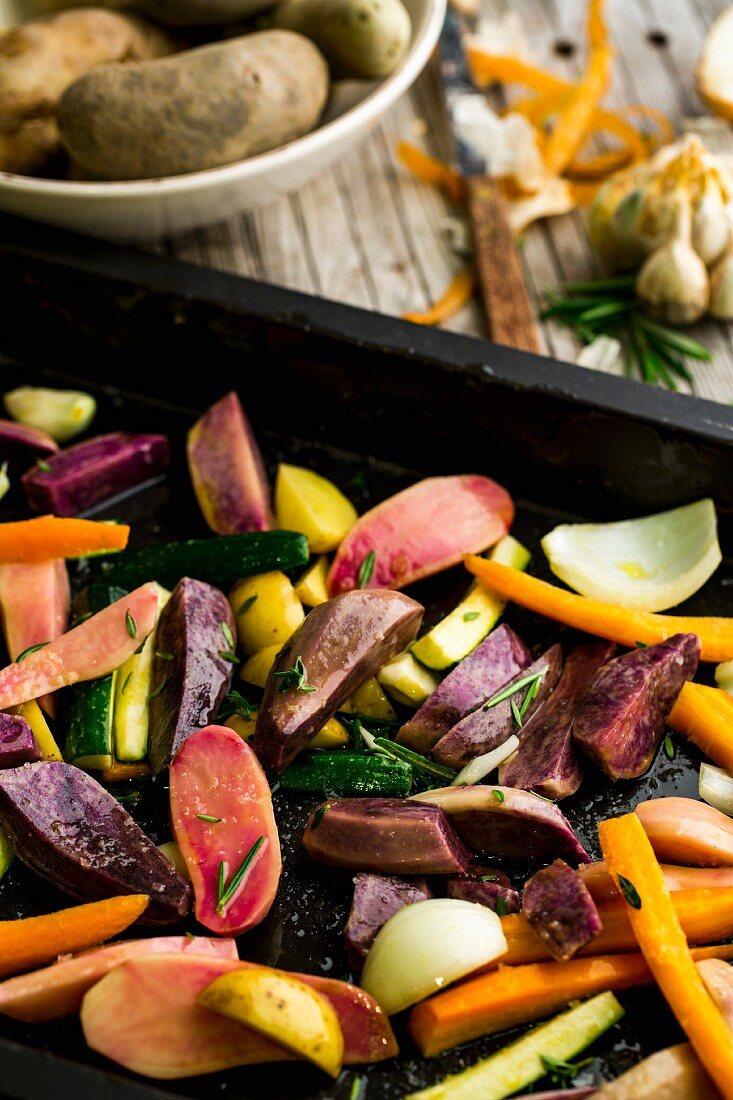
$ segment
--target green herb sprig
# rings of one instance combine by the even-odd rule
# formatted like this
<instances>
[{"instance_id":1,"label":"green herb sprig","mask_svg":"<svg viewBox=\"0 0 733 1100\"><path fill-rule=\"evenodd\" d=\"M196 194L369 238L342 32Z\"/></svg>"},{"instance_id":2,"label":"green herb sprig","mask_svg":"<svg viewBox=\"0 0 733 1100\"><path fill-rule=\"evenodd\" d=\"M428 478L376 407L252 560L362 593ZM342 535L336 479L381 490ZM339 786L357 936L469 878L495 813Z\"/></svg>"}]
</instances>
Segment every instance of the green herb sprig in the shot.
<instances>
[{"instance_id":1,"label":"green herb sprig","mask_svg":"<svg viewBox=\"0 0 733 1100\"><path fill-rule=\"evenodd\" d=\"M649 319L642 311L635 294L635 275L607 279L571 282L546 293L547 305L540 315L542 319L552 319L571 329L582 342L590 343L601 335L615 337L623 344L625 356L625 371L628 377L638 375L643 381L676 390L680 379L692 383L693 375L687 361L711 361L712 355L703 345L675 329L661 325Z\"/></svg>"},{"instance_id":2,"label":"green herb sprig","mask_svg":"<svg viewBox=\"0 0 733 1100\"><path fill-rule=\"evenodd\" d=\"M232 877L229 883L225 885L226 879L226 865L224 861L220 862L219 866L217 884L217 911L220 915L224 913L243 880L265 840L265 836L259 836L248 851L239 867Z\"/></svg>"},{"instance_id":3,"label":"green herb sprig","mask_svg":"<svg viewBox=\"0 0 733 1100\"><path fill-rule=\"evenodd\" d=\"M283 693L293 687L302 692L307 693L315 692L316 688L308 684L307 677L307 672L301 656L297 656L293 668L273 673L276 677L280 678L279 692Z\"/></svg>"},{"instance_id":4,"label":"green herb sprig","mask_svg":"<svg viewBox=\"0 0 733 1100\"><path fill-rule=\"evenodd\" d=\"M219 709L218 718L223 721L235 715L245 720L251 720L256 714L257 710L257 706L251 703L240 693L236 691L231 691L225 697Z\"/></svg>"},{"instance_id":5,"label":"green herb sprig","mask_svg":"<svg viewBox=\"0 0 733 1100\"><path fill-rule=\"evenodd\" d=\"M581 1070L595 1061L593 1057L574 1062L557 1059L541 1054L540 1058L543 1068L553 1084L563 1087L570 1086Z\"/></svg>"},{"instance_id":6,"label":"green herb sprig","mask_svg":"<svg viewBox=\"0 0 733 1100\"><path fill-rule=\"evenodd\" d=\"M618 874L618 883L624 898L628 905L638 910L642 908L642 900L633 882L621 874Z\"/></svg>"},{"instance_id":7,"label":"green herb sprig","mask_svg":"<svg viewBox=\"0 0 733 1100\"><path fill-rule=\"evenodd\" d=\"M358 585L360 589L366 588L369 584L373 576L376 563L376 552L372 549L365 557L362 562L358 574Z\"/></svg>"},{"instance_id":8,"label":"green herb sprig","mask_svg":"<svg viewBox=\"0 0 733 1100\"><path fill-rule=\"evenodd\" d=\"M19 654L15 659L15 663L20 663L27 657L33 653L43 648L49 644L48 642L42 642L28 647Z\"/></svg>"}]
</instances>

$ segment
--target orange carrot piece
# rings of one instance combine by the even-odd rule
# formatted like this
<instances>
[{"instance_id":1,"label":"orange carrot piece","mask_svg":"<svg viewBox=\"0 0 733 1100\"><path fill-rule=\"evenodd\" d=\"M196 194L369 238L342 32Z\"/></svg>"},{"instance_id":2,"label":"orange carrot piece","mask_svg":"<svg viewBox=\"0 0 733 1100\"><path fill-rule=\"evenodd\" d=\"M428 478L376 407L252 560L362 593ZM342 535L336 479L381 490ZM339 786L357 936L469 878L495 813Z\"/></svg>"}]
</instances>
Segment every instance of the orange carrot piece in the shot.
<instances>
[{"instance_id":1,"label":"orange carrot piece","mask_svg":"<svg viewBox=\"0 0 733 1100\"><path fill-rule=\"evenodd\" d=\"M703 944L733 937L733 887L678 890L671 895L674 907L687 938L693 944ZM603 926L601 931L579 955L586 956L627 952L635 950L636 942L629 919L629 907L622 898L599 903L598 908ZM548 960L550 956L525 917L519 913L502 917L502 927L507 940L507 951L500 961L505 965L518 965Z\"/></svg>"},{"instance_id":2,"label":"orange carrot piece","mask_svg":"<svg viewBox=\"0 0 733 1100\"><path fill-rule=\"evenodd\" d=\"M136 921L148 906L149 898L145 895L125 895L77 906L46 915L0 922L0 978L51 963L60 955L77 952L97 945L120 933Z\"/></svg>"},{"instance_id":3,"label":"orange carrot piece","mask_svg":"<svg viewBox=\"0 0 733 1100\"><path fill-rule=\"evenodd\" d=\"M546 962L515 966L500 966L497 970L467 980L417 1005L410 1014L409 1029L424 1057L431 1057L462 1043L537 1020L562 1009L573 999L588 997L606 991L618 991L651 983L655 980L642 954L636 953L605 955L560 962ZM694 960L733 958L733 945L716 945L693 950Z\"/></svg>"},{"instance_id":4,"label":"orange carrot piece","mask_svg":"<svg viewBox=\"0 0 733 1100\"><path fill-rule=\"evenodd\" d=\"M0 562L37 562L60 558L76 558L99 553L123 550L127 545L130 529L127 525L98 522L84 519L56 517L49 515L26 520L0 524Z\"/></svg>"},{"instance_id":5,"label":"orange carrot piece","mask_svg":"<svg viewBox=\"0 0 733 1100\"><path fill-rule=\"evenodd\" d=\"M425 182L441 187L452 201L459 203L464 202L466 194L464 181L460 173L448 165L432 157L413 145L403 141L398 144L397 151L398 156L404 165L417 177Z\"/></svg>"},{"instance_id":6,"label":"orange carrot piece","mask_svg":"<svg viewBox=\"0 0 733 1100\"><path fill-rule=\"evenodd\" d=\"M627 911L634 935L656 981L704 1067L727 1100L733 1100L733 1034L707 991L694 963L683 928L650 843L638 817L633 813L599 823L599 834L603 855L613 876L618 880L620 875L634 885L639 897L639 906L628 904Z\"/></svg>"},{"instance_id":7,"label":"orange carrot piece","mask_svg":"<svg viewBox=\"0 0 733 1100\"><path fill-rule=\"evenodd\" d=\"M438 324L452 317L470 301L476 284L476 276L472 266L468 266L459 272L451 282L443 295L425 312L412 312L403 315L403 319L422 325L433 325Z\"/></svg>"},{"instance_id":8,"label":"orange carrot piece","mask_svg":"<svg viewBox=\"0 0 733 1100\"><path fill-rule=\"evenodd\" d=\"M585 597L553 585L520 571L474 555L466 555L464 561L468 570L476 576L483 585L500 596L548 618L633 648L638 640L650 646L681 632L697 633L702 645L701 659L707 661L722 662L733 658L733 618L671 616L632 610Z\"/></svg>"},{"instance_id":9,"label":"orange carrot piece","mask_svg":"<svg viewBox=\"0 0 733 1100\"><path fill-rule=\"evenodd\" d=\"M686 682L667 720L670 727L685 736L718 765L729 772L733 770L733 699L726 692L719 688Z\"/></svg>"}]
</instances>

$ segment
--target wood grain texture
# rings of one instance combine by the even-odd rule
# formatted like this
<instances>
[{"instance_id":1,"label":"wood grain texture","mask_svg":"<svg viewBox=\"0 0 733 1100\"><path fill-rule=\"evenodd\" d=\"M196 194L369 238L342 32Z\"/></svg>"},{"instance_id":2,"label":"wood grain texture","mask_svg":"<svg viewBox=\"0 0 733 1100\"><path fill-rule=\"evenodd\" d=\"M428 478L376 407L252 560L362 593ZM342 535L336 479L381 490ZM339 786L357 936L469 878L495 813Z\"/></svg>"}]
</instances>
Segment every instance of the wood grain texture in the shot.
<instances>
[{"instance_id":1,"label":"wood grain texture","mask_svg":"<svg viewBox=\"0 0 733 1100\"><path fill-rule=\"evenodd\" d=\"M468 194L468 209L471 223L476 267L491 338L496 342L532 352L540 352L534 308L530 300L522 264L507 217L507 205L495 182L488 176L472 176L467 180Z\"/></svg>"},{"instance_id":2,"label":"wood grain texture","mask_svg":"<svg viewBox=\"0 0 733 1100\"><path fill-rule=\"evenodd\" d=\"M412 141L437 156L447 157L447 143L434 66L429 66L417 83L359 146L295 195L218 226L170 242L170 253L202 264L233 271L349 303L398 315L408 310L423 310L442 293L466 260L451 248L450 230L465 222L465 212L454 208L441 194L413 179L398 162L394 152L398 139ZM684 117L707 113L695 90L693 70L706 27L727 4L727 0L606 0L616 54L613 85L606 101L615 107L640 101L661 108L679 125ZM588 278L601 273L588 241L586 211L580 210L530 228L522 237L520 253L533 306L538 310L544 291L572 278ZM483 11L497 17L510 8L517 12L527 32L536 62L572 80L583 70L585 0L482 0ZM712 363L696 365L693 392L723 402L733 401L733 326L706 321L690 329L713 353ZM553 322L538 325L540 349L560 359L573 362L579 348L572 334ZM478 298L444 327L480 336L487 330L484 312Z\"/></svg>"}]
</instances>

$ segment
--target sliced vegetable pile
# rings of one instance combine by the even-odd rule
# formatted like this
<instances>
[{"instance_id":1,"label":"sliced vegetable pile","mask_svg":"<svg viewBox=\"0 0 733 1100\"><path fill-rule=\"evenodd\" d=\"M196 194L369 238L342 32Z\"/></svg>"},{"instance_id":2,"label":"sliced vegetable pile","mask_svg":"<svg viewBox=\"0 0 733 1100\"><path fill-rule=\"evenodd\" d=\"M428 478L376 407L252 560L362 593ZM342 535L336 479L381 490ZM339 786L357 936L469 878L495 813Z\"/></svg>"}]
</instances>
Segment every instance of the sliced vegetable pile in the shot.
<instances>
[{"instance_id":1,"label":"sliced vegetable pile","mask_svg":"<svg viewBox=\"0 0 733 1100\"><path fill-rule=\"evenodd\" d=\"M304 1060L334 1079L343 1068L389 1059L399 1052L389 1017L409 1010L409 1041L428 1059L469 1041L546 1019L496 1053L414 1096L502 1099L543 1080L567 1086L595 1059L574 1060L622 1018L624 990L656 983L690 1041L654 1055L596 1092L599 1097L648 1097L657 1078L679 1100L733 1094L733 969L733 820L733 619L666 613L700 589L722 562L711 500L623 523L562 525L541 540L550 568L573 592L528 573L529 552L509 534L515 508L507 491L483 475L426 478L360 516L342 491L316 471L281 464L272 494L258 446L237 396L231 392L209 409L189 433L187 456L194 492L213 538L128 547L129 528L76 514L163 474L171 448L166 437L117 432L59 448L42 423L63 443L92 421L93 399L26 388L5 407L19 420L3 430L12 489L48 515L0 524L0 609L10 664L0 670L0 878L16 858L78 905L0 926L0 1013L31 1025L78 1013L89 1048L134 1072L167 1080L262 1062ZM303 860L355 873L353 903L344 931L347 957L359 985L240 960L236 937L261 923L276 902L283 869L273 788L312 807L302 834ZM660 752L674 759L671 727L711 758L700 767L700 801L674 796L639 802L633 814L598 822L602 862L593 860L558 804L587 782L622 784L646 774ZM439 621L423 629L423 606L401 589L463 561L474 578L463 598ZM541 652L500 619L509 602L586 636L566 650L567 633ZM127 810L130 797L145 790L168 803L171 839L158 848ZM717 687L695 682L700 662L718 662ZM165 926L165 934L135 938L136 923ZM193 912L198 933L182 935Z\"/></svg>"}]
</instances>

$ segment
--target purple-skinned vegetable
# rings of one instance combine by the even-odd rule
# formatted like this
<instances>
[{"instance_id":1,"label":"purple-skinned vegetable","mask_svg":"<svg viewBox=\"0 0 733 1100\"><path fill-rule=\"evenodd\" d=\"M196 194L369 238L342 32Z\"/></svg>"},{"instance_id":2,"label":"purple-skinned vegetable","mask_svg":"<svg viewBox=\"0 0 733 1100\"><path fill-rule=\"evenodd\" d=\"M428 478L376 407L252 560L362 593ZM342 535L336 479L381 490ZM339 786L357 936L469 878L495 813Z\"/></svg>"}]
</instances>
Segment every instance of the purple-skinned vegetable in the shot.
<instances>
[{"instance_id":1,"label":"purple-skinned vegetable","mask_svg":"<svg viewBox=\"0 0 733 1100\"><path fill-rule=\"evenodd\" d=\"M84 901L94 901L125 894L147 894L151 901L141 920L151 924L175 923L187 915L190 905L190 888L172 864L143 832L117 800L88 774L70 764L48 761L0 772L0 824L17 856L35 872L71 897Z\"/></svg>"},{"instance_id":2,"label":"purple-skinned vegetable","mask_svg":"<svg viewBox=\"0 0 733 1100\"><path fill-rule=\"evenodd\" d=\"M400 730L397 741L424 755L458 722L470 711L490 698L530 664L531 657L526 647L510 627L501 624L467 657L449 673L434 692Z\"/></svg>"},{"instance_id":3,"label":"purple-skinned vegetable","mask_svg":"<svg viewBox=\"0 0 733 1100\"><path fill-rule=\"evenodd\" d=\"M195 494L204 517L211 530L220 535L269 530L275 526L267 477L257 442L236 393L231 391L208 409L188 433L187 444L188 465Z\"/></svg>"},{"instance_id":4,"label":"purple-skinned vegetable","mask_svg":"<svg viewBox=\"0 0 733 1100\"><path fill-rule=\"evenodd\" d=\"M520 739L520 746L516 753L499 768L499 780L503 785L529 790L551 799L560 799L575 793L582 779L580 763L572 741L573 722L582 699L591 681L601 667L612 658L616 648L611 642L575 648L567 657L561 676L553 692L533 718L517 732Z\"/></svg>"},{"instance_id":5,"label":"purple-skinned vegetable","mask_svg":"<svg viewBox=\"0 0 733 1100\"><path fill-rule=\"evenodd\" d=\"M587 755L613 780L639 777L650 767L664 734L665 721L686 681L694 678L700 655L700 640L695 634L677 634L656 645L636 649L611 661L601 669L590 684L577 712L573 727L573 738L577 746Z\"/></svg>"},{"instance_id":6,"label":"purple-skinned vegetable","mask_svg":"<svg viewBox=\"0 0 733 1100\"><path fill-rule=\"evenodd\" d=\"M23 461L28 465L37 457L43 459L58 452L59 448L55 441L46 431L7 419L0 419L0 459Z\"/></svg>"},{"instance_id":7,"label":"purple-skinned vegetable","mask_svg":"<svg viewBox=\"0 0 733 1100\"><path fill-rule=\"evenodd\" d=\"M579 874L562 860L557 860L549 866L540 870L526 882L523 892L522 911L540 940L557 961L566 961L591 942L603 928L597 907Z\"/></svg>"},{"instance_id":8,"label":"purple-skinned vegetable","mask_svg":"<svg viewBox=\"0 0 733 1100\"><path fill-rule=\"evenodd\" d=\"M314 861L365 872L415 875L459 873L465 871L471 857L439 806L425 806L413 801L388 798L345 798L326 802L316 809L308 822L303 839L304 848Z\"/></svg>"},{"instance_id":9,"label":"purple-skinned vegetable","mask_svg":"<svg viewBox=\"0 0 733 1100\"><path fill-rule=\"evenodd\" d=\"M42 754L28 723L24 718L0 712L0 768L15 768L27 763L37 762L42 758Z\"/></svg>"},{"instance_id":10,"label":"purple-skinned vegetable","mask_svg":"<svg viewBox=\"0 0 733 1100\"><path fill-rule=\"evenodd\" d=\"M417 876L412 878L362 873L354 876L354 893L350 912L344 931L347 955L353 968L360 970L379 930L394 914L407 905L430 899L432 894L424 878Z\"/></svg>"},{"instance_id":11,"label":"purple-skinned vegetable","mask_svg":"<svg viewBox=\"0 0 733 1100\"><path fill-rule=\"evenodd\" d=\"M499 786L474 785L469 787L446 787L411 796L409 802L441 807L447 815L452 826L471 852L484 858L501 857L524 859L563 857L575 865L591 861L569 823L556 805L528 791Z\"/></svg>"},{"instance_id":12,"label":"purple-skinned vegetable","mask_svg":"<svg viewBox=\"0 0 733 1100\"><path fill-rule=\"evenodd\" d=\"M148 760L154 775L163 770L187 738L195 731L211 724L229 688L236 657L232 651L236 632L234 617L227 598L220 590L199 580L184 577L176 587L161 614L157 629L151 684Z\"/></svg>"},{"instance_id":13,"label":"purple-skinned vegetable","mask_svg":"<svg viewBox=\"0 0 733 1100\"><path fill-rule=\"evenodd\" d=\"M119 494L134 488L163 472L169 464L169 444L166 436L153 434L131 434L116 432L84 441L48 457L41 466L37 465L23 475L22 481L29 505L34 511L62 516L73 516L90 509Z\"/></svg>"},{"instance_id":14,"label":"purple-skinned vegetable","mask_svg":"<svg viewBox=\"0 0 733 1100\"><path fill-rule=\"evenodd\" d=\"M491 909L501 915L519 912L521 907L519 893L511 886L501 882L485 880L481 877L476 877L469 874L454 877L449 879L446 884L446 893L447 897L473 902Z\"/></svg>"},{"instance_id":15,"label":"purple-skinned vegetable","mask_svg":"<svg viewBox=\"0 0 733 1100\"><path fill-rule=\"evenodd\" d=\"M492 707L482 706L470 712L447 732L435 746L431 754L435 760L442 764L459 769L475 757L491 751L519 732L512 702L518 711L523 711L522 721L526 725L551 693L558 682L562 669L562 651L559 644L555 644L505 686L511 687L513 683L541 675L541 680L531 681L517 693ZM525 709L525 701L529 693L530 700Z\"/></svg>"},{"instance_id":16,"label":"purple-skinned vegetable","mask_svg":"<svg viewBox=\"0 0 733 1100\"><path fill-rule=\"evenodd\" d=\"M423 613L422 606L403 594L389 590L370 589L347 592L314 608L284 648L278 653L265 685L252 745L264 767L282 771L357 689L393 656L405 649L416 636Z\"/></svg>"}]
</instances>

